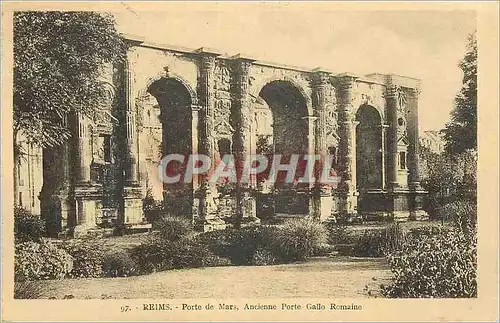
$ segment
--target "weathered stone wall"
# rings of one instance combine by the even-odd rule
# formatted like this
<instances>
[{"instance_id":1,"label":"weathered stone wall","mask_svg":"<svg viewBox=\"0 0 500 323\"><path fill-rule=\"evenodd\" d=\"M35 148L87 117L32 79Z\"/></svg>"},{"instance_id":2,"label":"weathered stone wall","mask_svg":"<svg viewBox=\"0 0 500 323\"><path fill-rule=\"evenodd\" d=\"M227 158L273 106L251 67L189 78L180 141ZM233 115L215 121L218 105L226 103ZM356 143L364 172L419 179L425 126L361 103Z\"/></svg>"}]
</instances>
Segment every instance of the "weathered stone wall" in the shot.
<instances>
[{"instance_id":1,"label":"weathered stone wall","mask_svg":"<svg viewBox=\"0 0 500 323\"><path fill-rule=\"evenodd\" d=\"M276 209L289 213L313 213L316 218L325 219L330 213L357 213L358 187L380 189L375 195L359 197L366 212L373 202L375 211L400 212L410 209L420 193L418 167L418 80L394 75L371 74L364 77L348 74L336 74L318 69L312 71L261 62L239 56L229 57L205 48L190 50L151 44L132 39L125 65L105 68L102 82L107 95L99 114L93 121L74 115L75 138L66 146L54 151L46 160L53 166L47 166L43 197L53 211L65 212L64 221L91 226L100 221L91 214L99 216L100 208L112 207L119 200L117 222L136 223L141 221L141 200L149 188L156 199L166 198L167 191L157 177L157 165L163 154L173 152L208 154L211 158L219 157L221 149L242 156L256 152L259 135L270 135L276 153L336 153L337 171L342 181L333 192L311 185L298 195L292 186L287 193L275 196ZM218 201L215 188L204 180L189 186L190 193L171 197L171 202L178 205L181 213L192 212L193 217L212 227L218 226L212 220L232 214L255 213L241 205L234 205L232 197ZM373 107L380 115L377 124L366 127L355 118L358 108L367 105ZM54 164L66 171L50 183ZM310 203L311 194L317 195L314 201L333 200L328 203ZM92 216L76 212L79 208ZM156 94L148 93L156 86ZM75 196L69 194L74 188Z\"/></svg>"}]
</instances>

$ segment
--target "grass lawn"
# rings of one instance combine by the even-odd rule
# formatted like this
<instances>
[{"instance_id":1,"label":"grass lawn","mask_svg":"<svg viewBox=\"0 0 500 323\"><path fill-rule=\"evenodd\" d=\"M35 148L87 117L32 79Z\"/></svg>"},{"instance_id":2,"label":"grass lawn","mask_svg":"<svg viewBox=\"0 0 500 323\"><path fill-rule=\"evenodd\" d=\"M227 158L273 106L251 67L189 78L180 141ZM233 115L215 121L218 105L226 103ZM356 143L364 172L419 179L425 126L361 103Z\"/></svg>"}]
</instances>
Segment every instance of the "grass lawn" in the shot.
<instances>
[{"instance_id":1,"label":"grass lawn","mask_svg":"<svg viewBox=\"0 0 500 323\"><path fill-rule=\"evenodd\" d=\"M67 294L79 299L110 298L122 299L153 298L246 298L326 297L353 298L380 296L378 291L381 283L387 283L391 274L384 259L376 259L339 257L327 258L312 258L302 263L258 267L254 266L239 266L174 270L141 276L117 278L96 278L41 281L44 298L64 298Z\"/></svg>"},{"instance_id":2,"label":"grass lawn","mask_svg":"<svg viewBox=\"0 0 500 323\"><path fill-rule=\"evenodd\" d=\"M42 298L77 298L82 299L117 298L197 298L246 297L250 298L275 297L337 297L348 298L380 296L380 284L387 284L391 276L389 269L384 259L370 258L356 258L344 256L313 258L307 262L272 266L241 266L172 270L140 276L116 278L93 278L67 279L56 281L41 281ZM105 250L110 251L128 249L140 244L148 233L101 238ZM367 230L381 229L390 223L373 222L345 226L349 241L351 245ZM429 221L411 221L399 224L406 230L425 225L441 226L441 222Z\"/></svg>"}]
</instances>

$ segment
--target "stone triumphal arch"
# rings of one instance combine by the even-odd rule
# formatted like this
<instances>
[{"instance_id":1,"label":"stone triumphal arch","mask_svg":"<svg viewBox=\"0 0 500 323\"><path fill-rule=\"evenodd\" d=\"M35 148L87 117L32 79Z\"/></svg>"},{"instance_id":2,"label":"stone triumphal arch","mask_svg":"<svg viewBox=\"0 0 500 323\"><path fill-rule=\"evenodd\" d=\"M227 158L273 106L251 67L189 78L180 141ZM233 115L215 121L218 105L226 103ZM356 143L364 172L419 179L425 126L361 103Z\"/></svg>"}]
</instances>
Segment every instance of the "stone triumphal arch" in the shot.
<instances>
[{"instance_id":1,"label":"stone triumphal arch","mask_svg":"<svg viewBox=\"0 0 500 323\"><path fill-rule=\"evenodd\" d=\"M324 220L341 216L378 215L404 219L420 217L424 192L419 185L418 162L418 108L419 80L396 75L372 74L362 76L345 73L334 73L319 69L310 70L267 63L240 55L230 56L205 48L194 50L154 44L130 37L127 58L125 64L106 67L102 80L107 96L93 119L78 115L69 120L75 135L66 145L44 151L44 183L40 196L42 212L53 221L53 230L83 232L98 226L133 226L144 222L143 199L147 195L161 201L171 213L190 217L197 226L206 230L226 225L237 213L246 224L273 216L308 217ZM216 160L226 154L241 156L252 154L311 155L332 155L335 170L342 180L336 187L326 187L314 183L269 187L262 178L231 187L196 178L189 182L166 185L159 180L157 167L161 158L169 154L204 154Z\"/></svg>"}]
</instances>

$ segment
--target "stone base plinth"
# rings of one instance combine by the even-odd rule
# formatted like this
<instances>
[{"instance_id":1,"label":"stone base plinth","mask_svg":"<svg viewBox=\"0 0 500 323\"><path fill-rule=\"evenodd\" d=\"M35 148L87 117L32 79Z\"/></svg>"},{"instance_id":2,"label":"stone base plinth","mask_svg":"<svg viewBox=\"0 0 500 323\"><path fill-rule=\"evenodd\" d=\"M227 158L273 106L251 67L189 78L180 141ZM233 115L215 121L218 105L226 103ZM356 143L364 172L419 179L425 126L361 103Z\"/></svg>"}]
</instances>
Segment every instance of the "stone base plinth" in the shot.
<instances>
[{"instance_id":1,"label":"stone base plinth","mask_svg":"<svg viewBox=\"0 0 500 323\"><path fill-rule=\"evenodd\" d=\"M61 190L56 194L49 196L44 191L40 194L42 217L45 219L47 231L49 235L55 237L71 235L70 229L74 227L76 222L74 198L68 194L68 190Z\"/></svg>"},{"instance_id":2,"label":"stone base plinth","mask_svg":"<svg viewBox=\"0 0 500 323\"><path fill-rule=\"evenodd\" d=\"M123 224L137 224L145 222L143 211L142 192L141 187L125 187L123 191Z\"/></svg>"},{"instance_id":3,"label":"stone base plinth","mask_svg":"<svg viewBox=\"0 0 500 323\"><path fill-rule=\"evenodd\" d=\"M414 211L411 211L410 214L410 220L417 221L424 221L429 220L429 215L426 211L422 210L418 210Z\"/></svg>"},{"instance_id":4,"label":"stone base plinth","mask_svg":"<svg viewBox=\"0 0 500 323\"><path fill-rule=\"evenodd\" d=\"M152 224L150 223L141 223L137 224L129 224L124 226L123 234L129 234L138 233L147 232L151 231L152 227Z\"/></svg>"},{"instance_id":5,"label":"stone base plinth","mask_svg":"<svg viewBox=\"0 0 500 323\"><path fill-rule=\"evenodd\" d=\"M97 220L101 211L102 186L89 184L89 185L76 185L74 194L75 200L75 206L76 219L74 228L72 229L74 237L86 235L87 231L97 226Z\"/></svg>"},{"instance_id":6,"label":"stone base plinth","mask_svg":"<svg viewBox=\"0 0 500 323\"><path fill-rule=\"evenodd\" d=\"M410 211L408 210L406 211L394 211L390 213L391 217L392 217L393 221L398 222L405 222L409 220L410 220Z\"/></svg>"},{"instance_id":7,"label":"stone base plinth","mask_svg":"<svg viewBox=\"0 0 500 323\"><path fill-rule=\"evenodd\" d=\"M203 232L208 232L216 230L220 230L224 229L228 227L228 224L224 221L220 219L214 218L212 219L199 219L195 221L194 226L195 230Z\"/></svg>"},{"instance_id":8,"label":"stone base plinth","mask_svg":"<svg viewBox=\"0 0 500 323\"><path fill-rule=\"evenodd\" d=\"M423 191L414 191L402 188L396 188L390 191L382 190L370 190L361 192L359 198L358 204L359 208L358 210L365 220L392 220L396 221L423 220L429 218L425 211L423 211L423 198L427 192Z\"/></svg>"},{"instance_id":9,"label":"stone base plinth","mask_svg":"<svg viewBox=\"0 0 500 323\"><path fill-rule=\"evenodd\" d=\"M331 194L323 194L318 192L313 194L312 199L312 217L317 220L322 221L326 221L332 217L332 212L334 204L333 197Z\"/></svg>"}]
</instances>

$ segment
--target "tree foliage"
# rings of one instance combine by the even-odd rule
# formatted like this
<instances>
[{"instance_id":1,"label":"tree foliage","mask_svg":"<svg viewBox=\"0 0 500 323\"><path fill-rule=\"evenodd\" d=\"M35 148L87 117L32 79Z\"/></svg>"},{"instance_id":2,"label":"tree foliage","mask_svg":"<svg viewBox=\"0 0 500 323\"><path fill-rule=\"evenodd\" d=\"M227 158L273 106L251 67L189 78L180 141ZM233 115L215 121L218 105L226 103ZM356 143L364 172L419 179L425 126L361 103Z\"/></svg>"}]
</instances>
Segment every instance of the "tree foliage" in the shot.
<instances>
[{"instance_id":1,"label":"tree foliage","mask_svg":"<svg viewBox=\"0 0 500 323\"><path fill-rule=\"evenodd\" d=\"M462 153L453 155L445 153L440 154L430 153L425 156L425 160L427 165L425 174L422 174L422 184L428 192L428 201L427 210L431 216L438 216L438 211L443 205L457 201L467 201L471 203L475 203L477 196L477 154L473 151L467 151Z\"/></svg>"},{"instance_id":2,"label":"tree foliage","mask_svg":"<svg viewBox=\"0 0 500 323\"><path fill-rule=\"evenodd\" d=\"M29 142L46 147L55 146L65 141L70 135L66 119L69 112L77 112L90 116L102 97L102 89L99 85L98 79L105 64L119 61L124 58L125 44L115 28L114 20L111 15L94 12L64 12L48 11L42 12L30 11L28 12L15 12L14 17L14 69L13 118L15 135L21 130Z\"/></svg>"},{"instance_id":3,"label":"tree foliage","mask_svg":"<svg viewBox=\"0 0 500 323\"><path fill-rule=\"evenodd\" d=\"M472 33L468 39L467 50L464 58L460 61L459 66L463 72L462 88L455 99L455 106L451 113L451 120L443 131L445 142L446 140L445 149L449 154L457 154L472 149L477 149L477 47L476 34Z\"/></svg>"}]
</instances>

